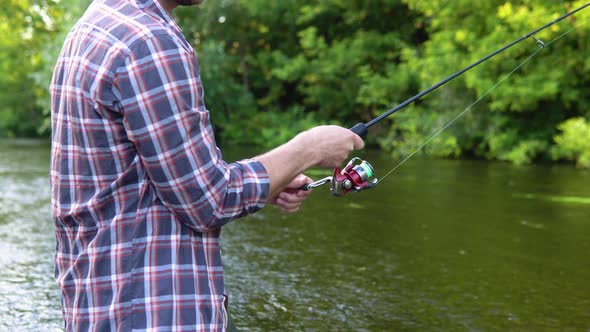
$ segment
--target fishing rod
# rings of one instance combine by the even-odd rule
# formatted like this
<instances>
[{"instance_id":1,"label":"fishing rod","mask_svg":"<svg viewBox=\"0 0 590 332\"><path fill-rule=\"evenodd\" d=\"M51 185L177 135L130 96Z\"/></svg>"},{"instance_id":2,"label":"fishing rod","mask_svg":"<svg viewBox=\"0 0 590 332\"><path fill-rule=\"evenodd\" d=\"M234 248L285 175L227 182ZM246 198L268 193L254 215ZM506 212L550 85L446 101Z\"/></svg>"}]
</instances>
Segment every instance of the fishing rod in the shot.
<instances>
[{"instance_id":1,"label":"fishing rod","mask_svg":"<svg viewBox=\"0 0 590 332\"><path fill-rule=\"evenodd\" d=\"M519 43L529 38L533 38L539 47L543 48L545 46L543 42L534 36L535 34L573 15L587 7L590 6L590 2L558 18L535 30L521 37L484 57L442 80L429 88L408 99L386 112L366 123L359 123L349 129L361 137L365 138L368 132L368 128L372 126L396 112L402 109L457 77L463 74L473 68L492 58Z\"/></svg>"},{"instance_id":2,"label":"fishing rod","mask_svg":"<svg viewBox=\"0 0 590 332\"><path fill-rule=\"evenodd\" d=\"M545 47L545 43L533 35L573 15L590 6L590 2L572 11L567 13L511 42L442 80L423 91L410 98L366 123L359 123L349 129L364 139L368 132L368 128L372 126L407 106L473 68L483 63L519 43L532 37L540 49ZM379 181L374 174L374 169L371 164L366 161L359 158L353 158L343 169L335 168L332 176L304 185L301 190L308 190L332 182L331 193L336 196L341 196L350 192L355 192L372 188L376 186Z\"/></svg>"}]
</instances>

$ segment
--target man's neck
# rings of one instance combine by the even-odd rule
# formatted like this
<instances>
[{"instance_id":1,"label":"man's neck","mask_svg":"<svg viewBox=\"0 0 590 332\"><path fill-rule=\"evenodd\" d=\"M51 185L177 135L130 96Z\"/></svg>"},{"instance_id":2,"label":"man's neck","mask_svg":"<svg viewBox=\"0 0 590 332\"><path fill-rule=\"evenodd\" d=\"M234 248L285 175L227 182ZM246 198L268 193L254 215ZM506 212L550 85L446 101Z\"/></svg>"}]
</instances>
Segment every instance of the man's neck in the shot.
<instances>
[{"instance_id":1,"label":"man's neck","mask_svg":"<svg viewBox=\"0 0 590 332\"><path fill-rule=\"evenodd\" d=\"M171 15L172 10L177 7L177 3L173 0L159 0L159 2L160 4L167 13L169 15Z\"/></svg>"}]
</instances>

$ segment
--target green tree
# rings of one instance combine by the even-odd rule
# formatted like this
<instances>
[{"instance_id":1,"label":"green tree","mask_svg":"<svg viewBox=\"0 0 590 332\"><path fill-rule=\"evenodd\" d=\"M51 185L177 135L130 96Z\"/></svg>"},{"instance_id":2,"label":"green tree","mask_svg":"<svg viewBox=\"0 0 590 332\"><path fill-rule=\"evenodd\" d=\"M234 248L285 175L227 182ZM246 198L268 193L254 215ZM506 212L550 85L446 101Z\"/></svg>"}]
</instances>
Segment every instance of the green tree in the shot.
<instances>
[{"instance_id":1,"label":"green tree","mask_svg":"<svg viewBox=\"0 0 590 332\"><path fill-rule=\"evenodd\" d=\"M435 151L441 151L438 146L452 144L437 155L457 156L457 150L481 157L524 163L540 158L549 158L553 136L557 134L557 126L573 116L588 114L588 101L583 97L588 83L587 37L588 27L580 24L586 21L590 13L582 12L576 16L541 32L537 37L546 41L547 47L489 95L468 117L460 120L433 144ZM401 70L416 78L422 90L441 79L568 11L582 5L583 1L558 2L552 1L496 1L474 2L465 0L455 1L433 1L405 0L409 7L422 14L429 40L414 49L408 49ZM475 100L483 95L538 48L532 39L514 47L503 54L472 70L425 100L414 109L397 118L385 140L395 149L411 150ZM573 27L578 30L559 38ZM423 113L437 113L436 119Z\"/></svg>"},{"instance_id":2,"label":"green tree","mask_svg":"<svg viewBox=\"0 0 590 332\"><path fill-rule=\"evenodd\" d=\"M583 3L579 1L556 3L548 0L471 2L466 0L453 1L393 0L348 1L338 0L307 1L295 0L276 2L230 0L209 3L196 15L194 9L183 10L179 15L182 27L193 39L202 61L207 100L220 136L231 141L274 145L304 128L321 123L339 123L349 127L360 120L366 121L496 49ZM443 157L472 156L523 163L551 157L559 124L570 118L588 114L584 87L588 85L588 61L584 55L587 46L585 21L589 14L583 12L544 31L537 36L547 42L547 47L497 88L469 113L423 149L423 153ZM400 155L411 153L470 104L484 94L538 48L532 38L478 67L373 128L369 140L384 149ZM577 29L562 37L557 38L572 27Z\"/></svg>"},{"instance_id":3,"label":"green tree","mask_svg":"<svg viewBox=\"0 0 590 332\"><path fill-rule=\"evenodd\" d=\"M554 159L575 160L578 166L588 168L590 168L590 123L583 118L579 117L570 119L559 125L558 128L561 132L555 136L556 145L552 151Z\"/></svg>"},{"instance_id":4,"label":"green tree","mask_svg":"<svg viewBox=\"0 0 590 332\"><path fill-rule=\"evenodd\" d=\"M83 9L82 3L88 3L88 1L76 0L65 0L61 1L49 0L9 0L4 5L3 10L0 14L0 70L3 74L0 78L0 136L32 136L47 135L48 131L47 123L49 116L49 99L48 88L54 63L66 32L77 18Z\"/></svg>"},{"instance_id":5,"label":"green tree","mask_svg":"<svg viewBox=\"0 0 590 332\"><path fill-rule=\"evenodd\" d=\"M194 42L200 56L207 103L212 113L213 120L219 119L217 129L222 139L248 137L249 142L271 146L280 143L297 132L320 123L339 123L350 126L362 119L368 119L381 104L365 94L375 83L372 77L394 71L400 60L400 50L414 38L415 30L409 9L400 1L369 0L365 1L312 1L294 0L275 2L233 0L235 1L209 2L197 15L194 8L178 12L181 26ZM235 137L235 125L231 125L235 119L242 120L240 137ZM401 84L386 82L389 86ZM224 64L220 65L219 59L224 59ZM227 98L228 94L236 97Z\"/></svg>"},{"instance_id":6,"label":"green tree","mask_svg":"<svg viewBox=\"0 0 590 332\"><path fill-rule=\"evenodd\" d=\"M259 0L206 1L202 7L180 8L174 12L181 27L199 55L207 105L210 110L218 139L224 144L249 144L273 146L314 125L328 123L351 126L360 121L365 122L496 49L568 11L582 5L585 1L515 0L494 0L482 2L463 0L287 0L271 2ZM584 166L586 153L567 142L578 142L586 133L580 119L590 119L589 102L586 98L589 82L590 61L587 56L590 10L585 10L538 34L547 46L507 79L503 78L538 49L534 39L527 40L469 72L372 128L368 143L400 156L412 153L477 99L486 97L441 135L421 150L424 154L440 157L471 156L525 163L541 159L570 160ZM0 68L4 74L0 76L0 135L48 135L50 111L48 88L53 66L66 33L88 4L89 0L9 0L0 16ZM488 95L487 90L504 81Z\"/></svg>"},{"instance_id":7,"label":"green tree","mask_svg":"<svg viewBox=\"0 0 590 332\"><path fill-rule=\"evenodd\" d=\"M22 1L10 0L4 4L3 10L0 14L0 65L0 101L0 134L13 136L18 135L28 135L35 134L36 130L35 122L40 120L35 103L34 92L31 88L33 81L29 75L39 67L39 58L35 51L39 48L39 44L36 35L45 31L50 23L46 13L39 5L31 1Z\"/></svg>"}]
</instances>

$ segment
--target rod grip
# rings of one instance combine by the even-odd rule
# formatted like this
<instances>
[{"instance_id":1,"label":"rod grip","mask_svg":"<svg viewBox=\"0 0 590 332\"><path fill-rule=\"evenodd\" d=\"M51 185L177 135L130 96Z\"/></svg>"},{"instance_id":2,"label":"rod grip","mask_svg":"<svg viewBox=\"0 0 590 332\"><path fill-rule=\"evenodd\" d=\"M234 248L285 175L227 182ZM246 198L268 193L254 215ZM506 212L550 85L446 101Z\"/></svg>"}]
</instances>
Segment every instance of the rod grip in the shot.
<instances>
[{"instance_id":1,"label":"rod grip","mask_svg":"<svg viewBox=\"0 0 590 332\"><path fill-rule=\"evenodd\" d=\"M366 124L364 123L359 123L349 129L353 132L362 138L365 139L368 132L368 128Z\"/></svg>"}]
</instances>

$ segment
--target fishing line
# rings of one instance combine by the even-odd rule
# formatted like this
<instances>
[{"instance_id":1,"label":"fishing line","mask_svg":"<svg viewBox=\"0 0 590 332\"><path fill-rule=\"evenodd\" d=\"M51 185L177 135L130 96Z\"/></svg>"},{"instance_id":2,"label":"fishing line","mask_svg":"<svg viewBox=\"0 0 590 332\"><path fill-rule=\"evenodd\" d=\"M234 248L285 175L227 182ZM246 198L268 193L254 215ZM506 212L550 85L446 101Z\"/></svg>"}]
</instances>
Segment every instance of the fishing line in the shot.
<instances>
[{"instance_id":1,"label":"fishing line","mask_svg":"<svg viewBox=\"0 0 590 332\"><path fill-rule=\"evenodd\" d=\"M474 102L466 108L454 118L446 124L423 143L414 151L387 173L378 180L378 184L386 178L410 159L427 145L441 134L475 106L492 92L523 66L527 63L546 47L552 44L558 40L564 37L571 32L578 29L582 26L587 23L590 18L588 18L580 24L572 28L559 36L548 42L544 43L539 39L533 36L539 48L522 62L518 65L508 74L495 84Z\"/></svg>"},{"instance_id":2,"label":"fishing line","mask_svg":"<svg viewBox=\"0 0 590 332\"><path fill-rule=\"evenodd\" d=\"M498 49L428 88L368 122L355 124L350 130L361 137L365 137L370 127L435 90L459 76L521 42L531 37L534 39L539 49L530 55L510 72L497 82L474 102L441 128L418 148L390 171L380 180L376 178L372 165L368 162L359 158L352 158L344 168L334 168L333 175L317 181L303 185L299 190L309 190L331 182L331 191L333 196L342 196L348 193L361 191L372 188L392 173L458 120L511 76L539 53L542 49L568 34L572 31L578 29L582 24L576 26L560 36L546 44L534 35L539 32L573 15L590 6L590 1L584 5L559 17Z\"/></svg>"},{"instance_id":3,"label":"fishing line","mask_svg":"<svg viewBox=\"0 0 590 332\"><path fill-rule=\"evenodd\" d=\"M456 52L452 50L441 51L437 51L429 50L429 52L428 53L424 52L414 51L415 52L412 56L416 57L418 53L425 55L429 57L436 58L448 56L455 56ZM527 15L528 20L532 20L544 17L548 16L547 15L547 13L539 13L535 15ZM509 31L512 35L513 34L517 33L514 31ZM419 67L423 69L423 65ZM534 36L531 37L535 38Z\"/></svg>"}]
</instances>

